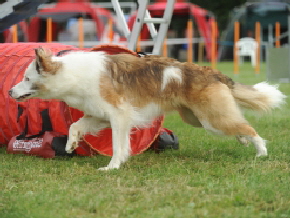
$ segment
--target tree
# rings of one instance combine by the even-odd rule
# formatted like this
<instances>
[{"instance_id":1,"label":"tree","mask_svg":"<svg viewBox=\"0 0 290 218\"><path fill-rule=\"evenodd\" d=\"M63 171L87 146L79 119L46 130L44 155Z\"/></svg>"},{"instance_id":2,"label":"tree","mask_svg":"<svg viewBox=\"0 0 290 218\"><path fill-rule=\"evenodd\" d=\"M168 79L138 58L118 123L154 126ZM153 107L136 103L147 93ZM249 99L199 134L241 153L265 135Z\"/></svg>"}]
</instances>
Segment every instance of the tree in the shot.
<instances>
[{"instance_id":1,"label":"tree","mask_svg":"<svg viewBox=\"0 0 290 218\"><path fill-rule=\"evenodd\" d=\"M222 30L225 28L226 28L228 22L229 14L234 8L243 4L248 0L234 0L236 1L228 0L219 0L215 1L203 0L191 0L191 2L195 4L200 6L200 7L210 11L213 12L217 20L219 27L220 30Z\"/></svg>"}]
</instances>

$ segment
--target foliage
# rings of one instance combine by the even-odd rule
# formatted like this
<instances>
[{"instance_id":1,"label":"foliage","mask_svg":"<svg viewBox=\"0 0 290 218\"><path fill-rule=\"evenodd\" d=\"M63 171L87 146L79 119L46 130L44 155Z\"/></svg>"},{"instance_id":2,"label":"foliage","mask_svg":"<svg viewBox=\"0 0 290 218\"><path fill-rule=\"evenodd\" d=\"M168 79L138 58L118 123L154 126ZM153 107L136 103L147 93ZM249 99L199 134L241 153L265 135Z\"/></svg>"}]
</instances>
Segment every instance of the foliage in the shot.
<instances>
[{"instance_id":1,"label":"foliage","mask_svg":"<svg viewBox=\"0 0 290 218\"><path fill-rule=\"evenodd\" d=\"M191 2L203 8L213 12L216 18L217 18L219 29L220 31L225 29L227 25L229 16L229 14L234 8L243 4L247 1L245 0L237 0L233 1L229 0L207 1L201 0L191 0Z\"/></svg>"}]
</instances>

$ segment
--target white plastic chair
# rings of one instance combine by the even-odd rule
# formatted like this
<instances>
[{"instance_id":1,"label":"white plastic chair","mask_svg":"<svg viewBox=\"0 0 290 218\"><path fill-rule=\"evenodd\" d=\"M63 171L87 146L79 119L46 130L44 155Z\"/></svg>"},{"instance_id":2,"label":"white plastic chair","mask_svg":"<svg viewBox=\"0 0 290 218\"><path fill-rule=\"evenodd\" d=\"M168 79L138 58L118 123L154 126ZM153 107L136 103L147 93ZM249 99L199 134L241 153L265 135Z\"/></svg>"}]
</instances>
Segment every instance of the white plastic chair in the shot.
<instances>
[{"instance_id":1,"label":"white plastic chair","mask_svg":"<svg viewBox=\"0 0 290 218\"><path fill-rule=\"evenodd\" d=\"M254 68L256 64L256 63L257 45L258 47L257 43L254 38L248 37L244 37L246 38L241 38L236 44L235 46L237 47L237 54L239 58L240 63L243 63L244 61L244 57L249 56L251 59L251 63Z\"/></svg>"}]
</instances>

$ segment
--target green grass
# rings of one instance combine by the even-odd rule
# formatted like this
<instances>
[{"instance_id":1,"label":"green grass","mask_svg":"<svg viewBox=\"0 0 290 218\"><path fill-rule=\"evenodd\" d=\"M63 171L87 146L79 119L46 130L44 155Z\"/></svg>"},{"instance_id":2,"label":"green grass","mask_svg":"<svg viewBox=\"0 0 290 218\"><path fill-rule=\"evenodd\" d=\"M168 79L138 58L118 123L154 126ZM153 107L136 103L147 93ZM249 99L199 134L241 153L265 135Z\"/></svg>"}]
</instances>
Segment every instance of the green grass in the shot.
<instances>
[{"instance_id":1,"label":"green grass","mask_svg":"<svg viewBox=\"0 0 290 218\"><path fill-rule=\"evenodd\" d=\"M183 123L175 113L167 116L164 126L174 131L180 141L180 149L176 151L168 151L158 154L148 151L141 155L133 157L118 170L108 171L97 171L98 168L107 164L110 158L102 156L88 157L58 158L47 160L40 158L27 156L6 154L5 149L0 149L0 218L91 218L95 217L108 218L120 217L129 218L188 218L202 217L215 218L271 218L278 217L285 218L290 217L290 190L289 186L290 176L290 149L289 145L290 137L289 130L290 118L287 105L269 115L259 117L247 112L246 117L259 133L263 137L268 140L268 147L269 157L255 158L255 149L251 146L247 148L240 145L232 138L225 138L211 135L200 129L195 129ZM236 81L252 84L265 80L265 66L262 66L261 75L256 76L249 64L242 65L240 76L232 75L233 63L220 63L217 67ZM286 95L290 95L290 84L282 84L281 89Z\"/></svg>"}]
</instances>

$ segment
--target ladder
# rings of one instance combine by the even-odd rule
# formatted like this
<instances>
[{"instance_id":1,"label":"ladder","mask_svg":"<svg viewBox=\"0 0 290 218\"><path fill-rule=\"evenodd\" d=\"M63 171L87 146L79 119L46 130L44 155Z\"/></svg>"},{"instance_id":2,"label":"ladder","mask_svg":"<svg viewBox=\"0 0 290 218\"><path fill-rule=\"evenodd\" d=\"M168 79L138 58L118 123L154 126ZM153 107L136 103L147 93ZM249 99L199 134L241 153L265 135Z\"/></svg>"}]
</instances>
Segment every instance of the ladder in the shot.
<instances>
[{"instance_id":1,"label":"ladder","mask_svg":"<svg viewBox=\"0 0 290 218\"><path fill-rule=\"evenodd\" d=\"M24 19L28 18L33 15L37 13L37 10L39 6L47 1L47 0L18 0L9 0L4 1L0 1L0 33L7 29L9 29L12 25L16 24Z\"/></svg>"},{"instance_id":2,"label":"ladder","mask_svg":"<svg viewBox=\"0 0 290 218\"><path fill-rule=\"evenodd\" d=\"M152 55L160 55L161 53L163 43L167 33L168 27L170 24L174 7L175 0L168 0L166 6L163 17L161 18L151 18L150 14L147 8L149 0L138 0L138 5L139 5L135 22L133 26L132 31L129 30L124 14L120 7L119 0L111 0L118 19L120 22L123 31L128 43L128 49L132 50L132 51L136 50L137 41L144 23L146 24L149 30L154 43L153 48ZM161 24L157 33L154 24Z\"/></svg>"}]
</instances>

